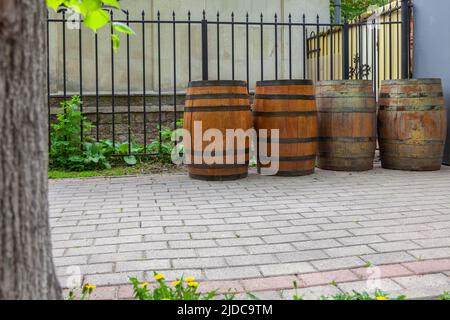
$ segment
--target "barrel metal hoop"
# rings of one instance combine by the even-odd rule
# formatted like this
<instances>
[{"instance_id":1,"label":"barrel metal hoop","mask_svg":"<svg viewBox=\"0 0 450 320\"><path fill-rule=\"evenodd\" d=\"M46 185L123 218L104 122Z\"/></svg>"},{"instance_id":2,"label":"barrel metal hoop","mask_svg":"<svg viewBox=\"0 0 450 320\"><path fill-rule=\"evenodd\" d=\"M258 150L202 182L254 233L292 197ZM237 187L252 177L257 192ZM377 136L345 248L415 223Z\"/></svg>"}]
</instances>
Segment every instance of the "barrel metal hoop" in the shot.
<instances>
[{"instance_id":1,"label":"barrel metal hoop","mask_svg":"<svg viewBox=\"0 0 450 320\"><path fill-rule=\"evenodd\" d=\"M263 100L267 99L272 100L315 100L315 95L301 95L281 94L256 94L254 99L259 99Z\"/></svg>"},{"instance_id":2,"label":"barrel metal hoop","mask_svg":"<svg viewBox=\"0 0 450 320\"><path fill-rule=\"evenodd\" d=\"M299 156L291 157L280 157L276 159L271 159L270 157L260 156L259 160L265 162L271 161L280 162L292 162L303 161L314 160L316 159L316 155L314 154L312 155Z\"/></svg>"},{"instance_id":3,"label":"barrel metal hoop","mask_svg":"<svg viewBox=\"0 0 450 320\"><path fill-rule=\"evenodd\" d=\"M248 99L250 95L246 94L228 93L223 93L219 94L202 94L186 95L186 100L194 100L213 99Z\"/></svg>"},{"instance_id":4,"label":"barrel metal hoop","mask_svg":"<svg viewBox=\"0 0 450 320\"><path fill-rule=\"evenodd\" d=\"M246 87L247 85L248 84L244 81L232 80L222 80L212 81L206 80L208 81L195 81L189 82L189 87L198 87L223 86L227 87L231 86L242 87Z\"/></svg>"},{"instance_id":5,"label":"barrel metal hoop","mask_svg":"<svg viewBox=\"0 0 450 320\"><path fill-rule=\"evenodd\" d=\"M280 144L288 144L303 143L318 142L320 138L316 137L311 137L309 138L281 138L277 139L277 142ZM258 141L261 143L267 143L271 144L276 142L269 138L258 137Z\"/></svg>"},{"instance_id":6,"label":"barrel metal hoop","mask_svg":"<svg viewBox=\"0 0 450 320\"><path fill-rule=\"evenodd\" d=\"M202 106L184 107L184 111L187 112L191 113L196 112L209 112L224 111L228 112L229 111L251 111L251 109L249 105L244 105L246 106Z\"/></svg>"},{"instance_id":7,"label":"barrel metal hoop","mask_svg":"<svg viewBox=\"0 0 450 320\"><path fill-rule=\"evenodd\" d=\"M348 156L341 156L331 152L319 152L318 157L322 158L326 158L328 160L331 158L335 159L354 160L373 159L373 156L367 156L367 154L356 154L350 157Z\"/></svg>"},{"instance_id":8,"label":"barrel metal hoop","mask_svg":"<svg viewBox=\"0 0 450 320\"><path fill-rule=\"evenodd\" d=\"M329 142L327 141L336 142L355 143L372 142L376 142L377 138L375 137L319 137L319 141L324 142Z\"/></svg>"},{"instance_id":9,"label":"barrel metal hoop","mask_svg":"<svg viewBox=\"0 0 450 320\"><path fill-rule=\"evenodd\" d=\"M442 160L442 157L440 156L434 157L416 156L400 156L397 154L392 154L383 152L382 157L380 158L385 159L389 158L402 159L407 159L426 160Z\"/></svg>"},{"instance_id":10,"label":"barrel metal hoop","mask_svg":"<svg viewBox=\"0 0 450 320\"><path fill-rule=\"evenodd\" d=\"M276 86L282 86L301 85L313 85L313 81L311 80L276 80L274 81L257 81L257 87Z\"/></svg>"},{"instance_id":11,"label":"barrel metal hoop","mask_svg":"<svg viewBox=\"0 0 450 320\"><path fill-rule=\"evenodd\" d=\"M248 148L244 149L230 150L223 150L223 154L224 156L233 155L241 155L246 154L250 152L250 149ZM189 154L193 156L204 156L204 151L200 150L194 150L186 149L185 152L185 154ZM216 156L216 152L215 151L211 151L211 156Z\"/></svg>"},{"instance_id":12,"label":"barrel metal hoop","mask_svg":"<svg viewBox=\"0 0 450 320\"><path fill-rule=\"evenodd\" d=\"M255 111L254 110L253 115L257 117L280 117L299 116L316 116L318 112L314 111L289 111L281 112L283 111L271 112L259 111Z\"/></svg>"},{"instance_id":13,"label":"barrel metal hoop","mask_svg":"<svg viewBox=\"0 0 450 320\"><path fill-rule=\"evenodd\" d=\"M397 112L395 111L408 112L415 112L420 111L418 112L424 111L422 112L429 111L437 111L444 110L445 107L443 105L439 105L419 106L396 106L380 105L379 110L382 111L390 111Z\"/></svg>"},{"instance_id":14,"label":"barrel metal hoop","mask_svg":"<svg viewBox=\"0 0 450 320\"><path fill-rule=\"evenodd\" d=\"M328 110L318 110L318 113L325 113L329 114L338 113L364 113L371 114L376 113L376 108L369 109L365 107L361 108L352 108L348 107L350 108L335 108Z\"/></svg>"},{"instance_id":15,"label":"barrel metal hoop","mask_svg":"<svg viewBox=\"0 0 450 320\"><path fill-rule=\"evenodd\" d=\"M439 97L443 97L443 92L413 92L405 93L401 92L399 93L380 93L380 98L384 99L385 97L386 99L393 98L395 99L400 98L428 98Z\"/></svg>"},{"instance_id":16,"label":"barrel metal hoop","mask_svg":"<svg viewBox=\"0 0 450 320\"><path fill-rule=\"evenodd\" d=\"M245 164L188 164L188 168L189 167L196 169L232 169L243 168L248 167L249 162L247 161L246 160Z\"/></svg>"},{"instance_id":17,"label":"barrel metal hoop","mask_svg":"<svg viewBox=\"0 0 450 320\"><path fill-rule=\"evenodd\" d=\"M415 140L414 141L406 139L385 139L379 138L380 144L387 144L408 145L422 146L433 145L444 145L444 141L442 140L423 140L419 141Z\"/></svg>"}]
</instances>

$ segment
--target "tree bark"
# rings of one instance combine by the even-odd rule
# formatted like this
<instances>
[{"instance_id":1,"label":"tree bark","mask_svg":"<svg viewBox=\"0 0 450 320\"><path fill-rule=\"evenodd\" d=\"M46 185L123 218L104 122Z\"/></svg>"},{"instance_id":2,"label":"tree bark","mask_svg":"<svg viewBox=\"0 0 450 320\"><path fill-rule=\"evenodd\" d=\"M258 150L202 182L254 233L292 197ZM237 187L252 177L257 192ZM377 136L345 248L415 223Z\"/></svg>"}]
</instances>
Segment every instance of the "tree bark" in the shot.
<instances>
[{"instance_id":1,"label":"tree bark","mask_svg":"<svg viewBox=\"0 0 450 320\"><path fill-rule=\"evenodd\" d=\"M61 291L55 273L52 257L48 210L48 145L46 99L46 8L44 0L0 0L0 7L0 227L0 299L61 299Z\"/></svg>"}]
</instances>

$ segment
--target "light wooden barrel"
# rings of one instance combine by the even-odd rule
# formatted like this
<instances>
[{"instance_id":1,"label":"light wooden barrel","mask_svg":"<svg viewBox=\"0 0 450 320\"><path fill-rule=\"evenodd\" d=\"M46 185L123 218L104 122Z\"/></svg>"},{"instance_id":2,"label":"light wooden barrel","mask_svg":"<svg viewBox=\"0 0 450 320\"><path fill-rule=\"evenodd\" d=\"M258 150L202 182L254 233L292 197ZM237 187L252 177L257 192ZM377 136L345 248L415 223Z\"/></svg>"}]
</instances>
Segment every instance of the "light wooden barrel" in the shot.
<instances>
[{"instance_id":1,"label":"light wooden barrel","mask_svg":"<svg viewBox=\"0 0 450 320\"><path fill-rule=\"evenodd\" d=\"M191 162L188 166L190 178L213 181L234 180L244 178L248 175L250 140L244 135L252 126L250 103L246 82L242 81L195 81L189 83L185 104L184 115L184 129L188 131L192 137L188 142L184 137L184 144L188 146L185 151ZM214 140L204 141L203 136L208 129L216 129L217 133L222 136L223 141L222 150L217 149L207 155L204 151L212 151L208 148ZM227 139L227 129L239 129L243 130L237 133L237 139ZM195 122L201 123L201 130L195 130ZM239 143L241 138L246 143ZM231 140L235 143L229 144Z\"/></svg>"},{"instance_id":2,"label":"light wooden barrel","mask_svg":"<svg viewBox=\"0 0 450 320\"><path fill-rule=\"evenodd\" d=\"M441 79L412 79L405 80L382 81L380 92L378 121L379 133L380 155L383 167L389 169L417 171L433 171L440 170L442 162L447 129L447 123Z\"/></svg>"},{"instance_id":3,"label":"light wooden barrel","mask_svg":"<svg viewBox=\"0 0 450 320\"><path fill-rule=\"evenodd\" d=\"M309 80L280 80L278 81L262 81L257 83L253 112L255 129L257 133L259 149L268 150L268 156L273 155L274 148L278 148L279 156L277 161L272 159L272 163L265 163L258 156L258 169L261 173L261 168L272 166L277 162L278 169L277 176L300 176L314 173L317 150L318 131L317 124L317 114L313 82ZM274 129L279 129L278 143L274 142L270 132ZM261 129L269 130L266 136L261 133Z\"/></svg>"},{"instance_id":4,"label":"light wooden barrel","mask_svg":"<svg viewBox=\"0 0 450 320\"><path fill-rule=\"evenodd\" d=\"M338 171L364 171L371 170L373 166L377 135L376 126L376 101L371 81L365 80L348 80L344 81L323 81L316 84L316 95L319 125L319 142L318 167L322 169Z\"/></svg>"}]
</instances>

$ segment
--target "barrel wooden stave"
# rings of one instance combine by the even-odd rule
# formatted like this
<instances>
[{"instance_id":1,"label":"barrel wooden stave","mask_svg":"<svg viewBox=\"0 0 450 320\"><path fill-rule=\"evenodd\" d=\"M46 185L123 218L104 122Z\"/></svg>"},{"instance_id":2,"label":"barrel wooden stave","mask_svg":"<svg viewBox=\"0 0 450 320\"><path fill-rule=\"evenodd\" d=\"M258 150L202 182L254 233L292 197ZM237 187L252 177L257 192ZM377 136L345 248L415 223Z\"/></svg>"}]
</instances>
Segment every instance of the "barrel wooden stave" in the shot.
<instances>
[{"instance_id":1,"label":"barrel wooden stave","mask_svg":"<svg viewBox=\"0 0 450 320\"><path fill-rule=\"evenodd\" d=\"M272 149L279 148L279 159L266 164L263 159L258 158L258 170L272 166L278 165L279 169L276 175L281 176L300 176L314 173L315 159L317 152L317 114L314 95L314 88L311 81L295 80L282 80L278 81L265 81L257 83L253 114L254 118L254 126L258 134L259 147L267 148L268 155L272 155ZM270 133L273 129L279 129L279 143L271 140ZM264 135L260 130L268 129L268 136Z\"/></svg>"},{"instance_id":2,"label":"barrel wooden stave","mask_svg":"<svg viewBox=\"0 0 450 320\"><path fill-rule=\"evenodd\" d=\"M376 145L376 104L371 82L363 80L353 80L349 81L327 81L319 82L316 86L316 97L318 110L319 130L319 151L317 164L320 169L339 171L365 171L373 169L374 156Z\"/></svg>"},{"instance_id":3,"label":"barrel wooden stave","mask_svg":"<svg viewBox=\"0 0 450 320\"><path fill-rule=\"evenodd\" d=\"M441 80L437 79L416 79L412 80L383 81L380 89L379 110L378 118L379 132L380 154L383 168L389 169L415 171L433 171L440 170L443 156L447 124Z\"/></svg>"},{"instance_id":4,"label":"barrel wooden stave","mask_svg":"<svg viewBox=\"0 0 450 320\"><path fill-rule=\"evenodd\" d=\"M234 146L227 145L226 134L226 129L241 129L245 132L252 128L252 123L249 97L246 83L242 81L196 81L189 84L185 103L184 122L184 128L191 133L190 149L184 150L191 158L191 162L188 167L190 177L201 180L218 181L234 180L245 178L248 174L250 139L246 139L244 147L238 148L236 138ZM222 155L213 153L206 157L204 153L211 141L202 141L203 133L209 129L218 129L224 142L223 146ZM198 136L194 129L194 121L202 121L202 129Z\"/></svg>"}]
</instances>

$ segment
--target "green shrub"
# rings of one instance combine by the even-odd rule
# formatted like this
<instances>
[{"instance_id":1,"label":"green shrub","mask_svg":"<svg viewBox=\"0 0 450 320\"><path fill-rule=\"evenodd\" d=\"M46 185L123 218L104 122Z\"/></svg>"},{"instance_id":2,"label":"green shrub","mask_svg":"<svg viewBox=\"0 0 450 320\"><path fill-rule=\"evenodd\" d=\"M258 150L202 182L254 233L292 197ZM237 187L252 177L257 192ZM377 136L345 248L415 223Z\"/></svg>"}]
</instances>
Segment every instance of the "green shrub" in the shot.
<instances>
[{"instance_id":1,"label":"green shrub","mask_svg":"<svg viewBox=\"0 0 450 320\"><path fill-rule=\"evenodd\" d=\"M135 155L142 154L156 154L158 161L166 163L172 163L171 156L175 144L171 139L173 132L170 128L160 128L162 141L156 140L146 146L132 142L114 143L110 140L105 140L95 141L89 134L94 125L81 113L80 108L82 102L79 96L74 96L69 100L61 103L60 113L58 114L56 123L51 125L51 130L50 167L56 169L62 169L72 171L80 171L109 169L115 163L122 160L129 166L133 166L137 164L138 160ZM183 120L177 120L177 128L183 127ZM180 152L184 152L181 148Z\"/></svg>"}]
</instances>

